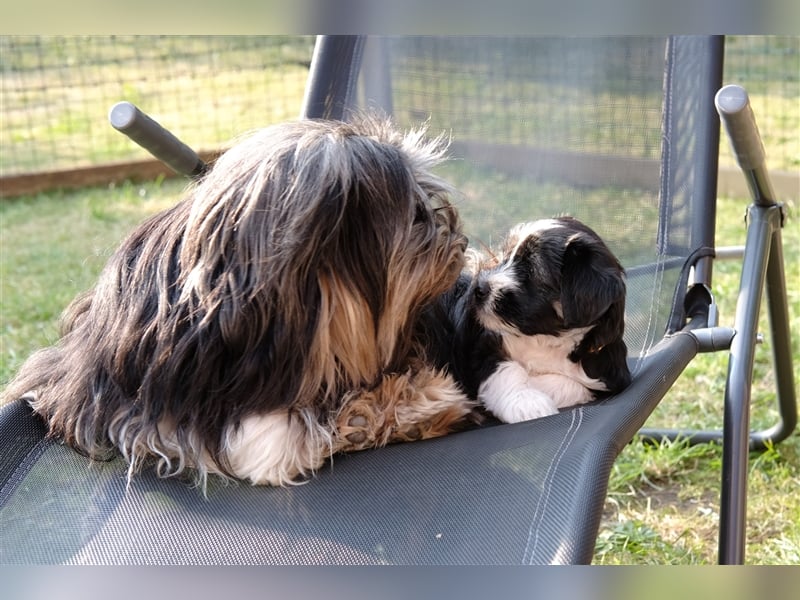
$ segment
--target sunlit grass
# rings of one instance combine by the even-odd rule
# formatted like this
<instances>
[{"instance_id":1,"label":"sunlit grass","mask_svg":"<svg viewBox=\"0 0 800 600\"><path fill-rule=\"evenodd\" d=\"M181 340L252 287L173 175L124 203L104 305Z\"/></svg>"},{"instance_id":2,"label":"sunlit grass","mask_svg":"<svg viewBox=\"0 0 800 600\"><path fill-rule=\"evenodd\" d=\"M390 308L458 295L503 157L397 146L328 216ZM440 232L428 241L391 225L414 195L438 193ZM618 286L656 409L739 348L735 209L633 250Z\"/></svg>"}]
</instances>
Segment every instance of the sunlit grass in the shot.
<instances>
[{"instance_id":1,"label":"sunlit grass","mask_svg":"<svg viewBox=\"0 0 800 600\"><path fill-rule=\"evenodd\" d=\"M0 36L0 54L4 55L0 70L3 86L2 119L0 123L0 173L4 175L83 166L150 157L147 153L108 125L107 114L114 103L124 100L134 103L196 150L215 150L224 147L244 131L298 117L308 72L314 37L288 36L238 37L209 36L104 36L72 37Z\"/></svg>"},{"instance_id":2,"label":"sunlit grass","mask_svg":"<svg viewBox=\"0 0 800 600\"><path fill-rule=\"evenodd\" d=\"M3 116L0 126L0 174L47 170L147 157L145 152L111 129L105 116L113 103L125 99L138 105L197 150L213 150L227 145L231 139L246 130L298 116L307 79L314 36L88 36L82 37L0 36L0 74L3 84ZM582 148L608 153L657 158L660 151L660 85L649 86L651 97L643 97L633 113L615 94L632 92L615 84L628 76L609 67L600 80L608 83L602 90L588 90L576 85L554 85L546 71L538 80L528 76L527 61L504 60L500 77L482 58L472 65L462 60L452 66L460 76L448 78L448 106L435 107L432 114L404 114L402 104L419 93L426 99L440 84L397 78L394 91L401 121L419 122L430 117L432 128L447 127L447 113L474 115L461 134L484 140L501 132L505 142L552 146L556 142L572 149L579 139ZM800 165L800 111L798 107L800 56L798 37L754 38L730 37L725 62L725 83L739 83L748 88L772 169L795 171ZM735 166L724 139L720 147L722 165ZM519 103L524 101L530 118L520 119ZM576 40L564 41L563 52L575 46Z\"/></svg>"},{"instance_id":3,"label":"sunlit grass","mask_svg":"<svg viewBox=\"0 0 800 600\"><path fill-rule=\"evenodd\" d=\"M174 203L186 182L182 180L172 180L163 184L125 185L114 188L92 188L69 193L56 192L0 202L0 382L5 383L20 364L33 350L53 343L58 337L58 317L72 298L93 285L100 270L124 235L148 215Z\"/></svg>"}]
</instances>

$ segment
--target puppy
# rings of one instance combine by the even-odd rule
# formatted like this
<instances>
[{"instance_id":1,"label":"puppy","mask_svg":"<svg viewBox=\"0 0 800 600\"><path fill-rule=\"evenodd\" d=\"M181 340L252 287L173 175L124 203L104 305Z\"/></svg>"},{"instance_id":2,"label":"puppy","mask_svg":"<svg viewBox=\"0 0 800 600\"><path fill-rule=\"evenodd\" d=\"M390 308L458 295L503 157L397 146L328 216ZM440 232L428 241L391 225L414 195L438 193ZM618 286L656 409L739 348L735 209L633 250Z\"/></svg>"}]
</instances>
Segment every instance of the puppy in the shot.
<instances>
[{"instance_id":1,"label":"puppy","mask_svg":"<svg viewBox=\"0 0 800 600\"><path fill-rule=\"evenodd\" d=\"M451 199L452 189L430 171L444 157L441 139L426 142L422 130L402 135L384 120L362 115L352 123L307 120L267 127L228 150L176 206L147 220L127 237L102 271L96 287L73 302L63 315L62 336L58 343L31 356L4 392L9 399L26 395L35 411L48 421L50 434L95 460L121 454L129 463L128 477L149 464L163 477L191 472L202 487L211 473L262 484L286 485L313 474L334 452L443 435L471 420L474 406L451 376L428 365L416 324L422 312L455 282L464 264L465 237Z\"/></svg>"},{"instance_id":2,"label":"puppy","mask_svg":"<svg viewBox=\"0 0 800 600\"><path fill-rule=\"evenodd\" d=\"M632 379L626 362L627 350L623 337L626 287L623 268L595 231L573 218L562 217L521 224L511 230L497 257L491 260L477 256L452 288L427 313L421 324L433 364L449 369L469 397L476 399L503 422L519 422L553 414L563 409L622 391Z\"/></svg>"}]
</instances>

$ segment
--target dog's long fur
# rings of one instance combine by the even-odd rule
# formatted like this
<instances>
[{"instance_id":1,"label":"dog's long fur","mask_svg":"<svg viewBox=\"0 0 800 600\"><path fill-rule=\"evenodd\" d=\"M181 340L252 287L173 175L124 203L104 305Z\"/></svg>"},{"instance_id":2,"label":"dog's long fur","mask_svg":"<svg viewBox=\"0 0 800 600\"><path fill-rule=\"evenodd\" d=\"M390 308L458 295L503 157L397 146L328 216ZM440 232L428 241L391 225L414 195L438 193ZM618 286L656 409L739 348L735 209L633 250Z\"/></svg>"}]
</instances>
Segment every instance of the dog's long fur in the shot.
<instances>
[{"instance_id":1,"label":"dog's long fur","mask_svg":"<svg viewBox=\"0 0 800 600\"><path fill-rule=\"evenodd\" d=\"M102 271L96 287L74 301L64 313L60 342L31 356L4 392L10 398L27 394L34 409L48 421L51 435L96 459L120 452L130 464L129 477L149 463L164 477L192 470L202 486L211 472L262 484L284 485L314 473L333 452L445 434L471 418L473 406L450 376L428 365L416 325L420 313L454 283L463 266L466 243L451 197L453 190L430 170L444 156L441 140L425 141L422 130L401 136L384 120L363 116L351 124L309 120L266 127L227 151L176 206L147 220L127 237Z\"/></svg>"},{"instance_id":2,"label":"dog's long fur","mask_svg":"<svg viewBox=\"0 0 800 600\"><path fill-rule=\"evenodd\" d=\"M447 366L464 390L503 422L517 422L550 415L559 410L622 391L630 382L624 333L625 284L623 268L599 236L584 224L568 216L520 224L511 230L498 253L490 257L473 254L468 269L422 320L433 363Z\"/></svg>"}]
</instances>

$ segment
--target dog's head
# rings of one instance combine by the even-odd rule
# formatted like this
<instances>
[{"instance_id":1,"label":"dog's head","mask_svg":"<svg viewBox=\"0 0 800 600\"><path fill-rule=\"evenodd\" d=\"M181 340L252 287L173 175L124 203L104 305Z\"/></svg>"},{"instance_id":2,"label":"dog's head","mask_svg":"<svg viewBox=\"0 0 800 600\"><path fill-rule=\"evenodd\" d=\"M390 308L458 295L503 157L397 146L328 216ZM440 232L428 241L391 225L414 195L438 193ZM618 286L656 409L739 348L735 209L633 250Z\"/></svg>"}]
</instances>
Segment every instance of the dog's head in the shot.
<instances>
[{"instance_id":1,"label":"dog's head","mask_svg":"<svg viewBox=\"0 0 800 600\"><path fill-rule=\"evenodd\" d=\"M350 123L309 119L269 127L242 141L221 157L196 190L181 257L184 297L194 296L208 319L218 320L225 346L239 347L245 356L258 351L275 403L304 398L317 403L320 390L335 397L339 386L367 383L402 352L416 314L453 283L461 270L466 243L457 214L450 201L453 190L430 171L442 158L444 150L441 140L426 141L423 130L402 135L385 120L362 115Z\"/></svg>"},{"instance_id":2,"label":"dog's head","mask_svg":"<svg viewBox=\"0 0 800 600\"><path fill-rule=\"evenodd\" d=\"M589 350L596 350L621 338L624 330L624 314L626 289L623 268L599 236L586 225L569 216L520 224L511 230L494 265L479 271L475 283L473 300L476 316L483 326L500 334L525 335L557 335L568 330L591 327L585 339Z\"/></svg>"}]
</instances>

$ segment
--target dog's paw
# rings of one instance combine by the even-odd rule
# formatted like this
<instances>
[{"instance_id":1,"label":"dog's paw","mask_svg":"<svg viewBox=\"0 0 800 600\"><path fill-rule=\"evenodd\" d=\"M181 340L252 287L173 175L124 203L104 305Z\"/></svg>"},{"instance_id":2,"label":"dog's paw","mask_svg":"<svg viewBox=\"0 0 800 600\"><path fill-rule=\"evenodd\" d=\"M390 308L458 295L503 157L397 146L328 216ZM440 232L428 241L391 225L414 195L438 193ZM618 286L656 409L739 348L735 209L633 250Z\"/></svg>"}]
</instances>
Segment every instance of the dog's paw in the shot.
<instances>
[{"instance_id":1,"label":"dog's paw","mask_svg":"<svg viewBox=\"0 0 800 600\"><path fill-rule=\"evenodd\" d=\"M356 413L354 414L349 414L346 419L339 421L338 425L340 445L339 451L355 451L377 446L381 444L378 439L378 428L376 428L375 420L373 415Z\"/></svg>"},{"instance_id":2,"label":"dog's paw","mask_svg":"<svg viewBox=\"0 0 800 600\"><path fill-rule=\"evenodd\" d=\"M531 388L522 388L508 394L503 398L489 403L494 405L486 407L500 420L509 423L523 422L556 414L558 410L553 401L548 395Z\"/></svg>"},{"instance_id":3,"label":"dog's paw","mask_svg":"<svg viewBox=\"0 0 800 600\"><path fill-rule=\"evenodd\" d=\"M545 392L532 386L527 372L516 363L510 361L501 364L497 371L488 378L480 387L478 393L478 399L489 411L502 421L509 423L515 423L540 418L558 413L558 408L552 397Z\"/></svg>"},{"instance_id":4,"label":"dog's paw","mask_svg":"<svg viewBox=\"0 0 800 600\"><path fill-rule=\"evenodd\" d=\"M366 399L362 396L356 401L351 402L338 416L336 420L337 440L336 451L355 451L382 446L392 443L417 440L423 437L423 430L426 426L425 422L407 422L402 419L403 411L392 406L393 411L389 412L373 398Z\"/></svg>"},{"instance_id":5,"label":"dog's paw","mask_svg":"<svg viewBox=\"0 0 800 600\"><path fill-rule=\"evenodd\" d=\"M335 418L335 439L334 452L341 452L357 451L378 445L377 435L380 429L379 423L381 414L376 405L376 399L373 394L366 392L346 399L340 411Z\"/></svg>"},{"instance_id":6,"label":"dog's paw","mask_svg":"<svg viewBox=\"0 0 800 600\"><path fill-rule=\"evenodd\" d=\"M514 418L513 422L521 422L553 415L558 413L558 409L550 396L537 390L529 389L519 394L512 404L511 408Z\"/></svg>"},{"instance_id":7,"label":"dog's paw","mask_svg":"<svg viewBox=\"0 0 800 600\"><path fill-rule=\"evenodd\" d=\"M368 391L358 391L345 397L335 420L336 442L335 451L351 451L442 436L479 420L475 410L475 403L466 397L451 377L430 369L422 369L416 372L386 375L377 387Z\"/></svg>"},{"instance_id":8,"label":"dog's paw","mask_svg":"<svg viewBox=\"0 0 800 600\"><path fill-rule=\"evenodd\" d=\"M352 431L344 436L349 442L355 445L361 444L365 442L369 436L366 429L368 424L367 418L362 415L356 415L349 418L345 426Z\"/></svg>"},{"instance_id":9,"label":"dog's paw","mask_svg":"<svg viewBox=\"0 0 800 600\"><path fill-rule=\"evenodd\" d=\"M239 479L248 480L255 485L285 486L295 484L313 475L321 466L330 453L333 438L327 429L318 425L309 426L316 421L312 418L296 418L283 411L262 415L252 415L244 418L238 427L229 427L224 444L231 472Z\"/></svg>"}]
</instances>

